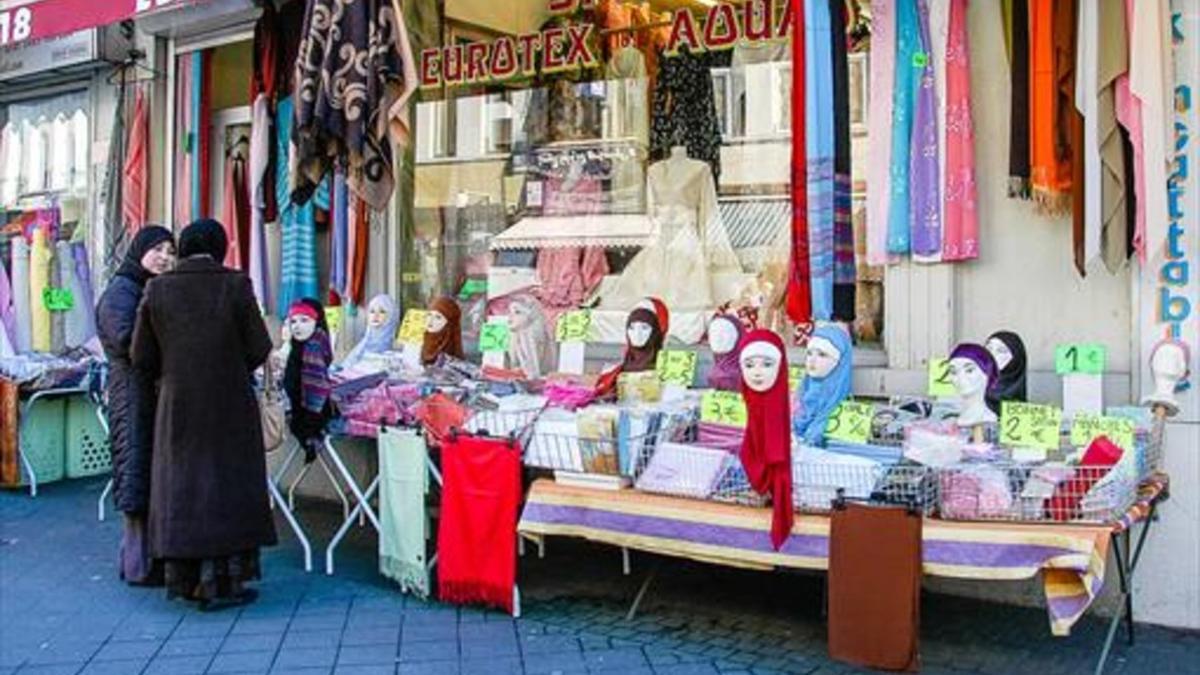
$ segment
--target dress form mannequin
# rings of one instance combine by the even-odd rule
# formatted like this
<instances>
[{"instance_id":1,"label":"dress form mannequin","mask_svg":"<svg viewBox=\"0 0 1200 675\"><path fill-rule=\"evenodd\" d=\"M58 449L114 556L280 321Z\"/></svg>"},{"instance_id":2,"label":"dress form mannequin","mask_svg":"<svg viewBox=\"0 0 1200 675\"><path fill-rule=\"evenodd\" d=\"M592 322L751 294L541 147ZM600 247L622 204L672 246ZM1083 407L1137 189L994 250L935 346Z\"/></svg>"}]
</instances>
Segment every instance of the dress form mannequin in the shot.
<instances>
[{"instance_id":1,"label":"dress form mannequin","mask_svg":"<svg viewBox=\"0 0 1200 675\"><path fill-rule=\"evenodd\" d=\"M1151 351L1150 365L1154 388L1153 392L1143 398L1142 403L1154 407L1156 411L1160 408L1167 417L1178 414L1179 406L1175 394L1183 388L1190 373L1190 350L1186 343L1175 340L1163 340Z\"/></svg>"},{"instance_id":2,"label":"dress form mannequin","mask_svg":"<svg viewBox=\"0 0 1200 675\"><path fill-rule=\"evenodd\" d=\"M949 360L950 377L957 394L959 406L959 415L957 421L958 427L973 427L997 422L997 415L987 406L986 397L997 381L997 366L994 358L986 348L978 344L964 343L959 345L951 352Z\"/></svg>"},{"instance_id":3,"label":"dress form mannequin","mask_svg":"<svg viewBox=\"0 0 1200 675\"><path fill-rule=\"evenodd\" d=\"M793 412L792 432L807 445L820 447L824 445L824 435L830 414L852 393L852 344L848 333L838 325L824 325L815 330L806 347L806 374L801 395Z\"/></svg>"}]
</instances>

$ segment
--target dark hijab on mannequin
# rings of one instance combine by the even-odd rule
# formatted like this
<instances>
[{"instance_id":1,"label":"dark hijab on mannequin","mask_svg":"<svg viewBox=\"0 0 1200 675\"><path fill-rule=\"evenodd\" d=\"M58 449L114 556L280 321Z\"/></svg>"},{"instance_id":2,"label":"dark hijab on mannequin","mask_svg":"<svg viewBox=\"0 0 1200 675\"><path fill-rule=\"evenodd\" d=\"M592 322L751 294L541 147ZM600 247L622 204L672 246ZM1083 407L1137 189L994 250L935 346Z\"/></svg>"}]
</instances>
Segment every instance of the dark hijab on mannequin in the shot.
<instances>
[{"instance_id":1,"label":"dark hijab on mannequin","mask_svg":"<svg viewBox=\"0 0 1200 675\"><path fill-rule=\"evenodd\" d=\"M663 345L664 339L657 313L648 309L638 308L629 314L626 326L627 330L633 323L645 323L651 327L651 334L645 345L637 347L629 343L627 335L626 340L627 347L622 366L622 372L641 372L655 369L657 356Z\"/></svg>"},{"instance_id":2,"label":"dark hijab on mannequin","mask_svg":"<svg viewBox=\"0 0 1200 675\"><path fill-rule=\"evenodd\" d=\"M148 225L143 227L138 231L130 245L123 260L115 273L143 286L153 275L150 271L144 268L141 262L143 257L151 250L160 244L174 239L172 233L164 227L153 225Z\"/></svg>"},{"instance_id":3,"label":"dark hijab on mannequin","mask_svg":"<svg viewBox=\"0 0 1200 675\"><path fill-rule=\"evenodd\" d=\"M178 252L179 258L186 258L201 255L207 255L220 264L225 258L228 242L223 226L214 219L200 219L187 226L180 234Z\"/></svg>"},{"instance_id":4,"label":"dark hijab on mannequin","mask_svg":"<svg viewBox=\"0 0 1200 675\"><path fill-rule=\"evenodd\" d=\"M1027 357L1025 347L1021 339L1016 333L1004 330L996 332L989 337L988 341L995 339L1004 343L1012 354L1012 358L1004 367L999 370L997 381L987 394L987 404L993 412L999 413L1002 401L1016 401L1023 402L1027 400L1026 383Z\"/></svg>"}]
</instances>

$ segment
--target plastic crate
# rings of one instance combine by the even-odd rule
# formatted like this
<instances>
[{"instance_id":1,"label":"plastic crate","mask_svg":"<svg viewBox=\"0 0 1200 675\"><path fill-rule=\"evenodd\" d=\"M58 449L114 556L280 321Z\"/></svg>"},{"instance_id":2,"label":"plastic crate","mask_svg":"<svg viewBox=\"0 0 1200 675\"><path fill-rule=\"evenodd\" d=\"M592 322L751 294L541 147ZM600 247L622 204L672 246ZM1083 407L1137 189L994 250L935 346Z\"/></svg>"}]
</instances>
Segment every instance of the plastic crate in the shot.
<instances>
[{"instance_id":1,"label":"plastic crate","mask_svg":"<svg viewBox=\"0 0 1200 675\"><path fill-rule=\"evenodd\" d=\"M101 475L109 473L112 465L109 440L96 415L96 406L86 396L71 396L66 402L65 453L65 473L68 478L80 478Z\"/></svg>"},{"instance_id":2,"label":"plastic crate","mask_svg":"<svg viewBox=\"0 0 1200 675\"><path fill-rule=\"evenodd\" d=\"M53 482L63 479L65 474L64 453L66 410L65 401L60 398L48 398L36 401L22 417L19 439L21 450L31 466L39 484ZM29 481L23 462L20 468L20 486L28 485Z\"/></svg>"}]
</instances>

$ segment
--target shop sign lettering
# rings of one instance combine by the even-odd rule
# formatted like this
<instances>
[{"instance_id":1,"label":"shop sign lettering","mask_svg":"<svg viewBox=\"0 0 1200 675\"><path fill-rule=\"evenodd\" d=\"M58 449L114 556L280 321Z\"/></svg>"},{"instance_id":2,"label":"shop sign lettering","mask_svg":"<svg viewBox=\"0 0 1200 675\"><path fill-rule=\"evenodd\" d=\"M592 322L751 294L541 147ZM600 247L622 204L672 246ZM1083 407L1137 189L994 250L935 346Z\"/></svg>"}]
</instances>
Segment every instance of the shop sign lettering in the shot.
<instances>
[{"instance_id":1,"label":"shop sign lettering","mask_svg":"<svg viewBox=\"0 0 1200 675\"><path fill-rule=\"evenodd\" d=\"M1073 446L1082 447L1089 445L1096 437L1104 436L1123 449L1129 450L1134 448L1134 435L1135 431L1133 422L1129 419L1109 417L1085 413L1081 413L1075 417L1071 426L1070 441Z\"/></svg>"},{"instance_id":2,"label":"shop sign lettering","mask_svg":"<svg viewBox=\"0 0 1200 675\"><path fill-rule=\"evenodd\" d=\"M423 49L419 60L420 87L425 88L492 83L544 74L597 67L601 62L591 46L600 32L591 22L549 27L539 32L500 37L490 42L474 42ZM701 20L688 9L678 8L672 16L666 55L676 55L684 47L693 52L732 49L736 44L785 39L791 30L792 17L785 2L777 8L778 0L748 0L743 3L722 2L711 5ZM561 15L595 7L596 0L548 0L548 9L552 14Z\"/></svg>"},{"instance_id":3,"label":"shop sign lettering","mask_svg":"<svg viewBox=\"0 0 1200 675\"><path fill-rule=\"evenodd\" d=\"M54 1L0 3L6 7L0 7L0 47L19 44L28 41L41 40L119 22L145 12L170 6L201 2L201 0L56 0Z\"/></svg>"},{"instance_id":4,"label":"shop sign lettering","mask_svg":"<svg viewBox=\"0 0 1200 675\"><path fill-rule=\"evenodd\" d=\"M1188 291L1192 272L1187 253L1192 244L1188 241L1188 232L1184 224L1187 216L1187 189L1191 181L1189 161L1191 142L1188 120L1194 112L1195 101L1190 83L1182 80L1175 84L1174 94L1175 110L1173 155L1168 183L1168 212L1169 220L1167 244L1163 262L1158 272L1157 322L1169 326L1169 337L1183 339L1183 326L1192 316L1193 308ZM1171 39L1176 46L1187 42L1181 13L1173 12L1171 26Z\"/></svg>"}]
</instances>

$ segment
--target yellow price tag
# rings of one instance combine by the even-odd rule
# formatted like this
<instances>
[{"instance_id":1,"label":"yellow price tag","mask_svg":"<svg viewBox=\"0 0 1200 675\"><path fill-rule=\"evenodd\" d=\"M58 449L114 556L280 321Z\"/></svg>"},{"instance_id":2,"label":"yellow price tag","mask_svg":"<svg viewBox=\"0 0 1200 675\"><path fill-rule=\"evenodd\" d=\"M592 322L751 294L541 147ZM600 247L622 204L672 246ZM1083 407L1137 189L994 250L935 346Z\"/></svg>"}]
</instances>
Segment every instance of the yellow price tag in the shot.
<instances>
[{"instance_id":1,"label":"yellow price tag","mask_svg":"<svg viewBox=\"0 0 1200 675\"><path fill-rule=\"evenodd\" d=\"M1011 447L1020 447L1053 450L1059 447L1062 416L1061 409L1051 406L1008 401L1002 401L1000 437L1001 444Z\"/></svg>"},{"instance_id":2,"label":"yellow price tag","mask_svg":"<svg viewBox=\"0 0 1200 675\"><path fill-rule=\"evenodd\" d=\"M690 387L694 382L697 365L697 356L696 352L681 350L664 350L659 352L656 364L656 370L661 381L686 387Z\"/></svg>"},{"instance_id":3,"label":"yellow price tag","mask_svg":"<svg viewBox=\"0 0 1200 675\"><path fill-rule=\"evenodd\" d=\"M869 403L856 402L848 400L840 404L829 417L825 431L826 438L851 443L867 443L870 438L871 427L874 415L874 406Z\"/></svg>"},{"instance_id":4,"label":"yellow price tag","mask_svg":"<svg viewBox=\"0 0 1200 675\"><path fill-rule=\"evenodd\" d=\"M1126 451L1134 448L1135 425L1131 420L1122 418L1108 417L1092 414L1081 413L1076 416L1072 424L1070 434L1070 441L1073 446L1086 446L1099 436L1105 436Z\"/></svg>"},{"instance_id":5,"label":"yellow price tag","mask_svg":"<svg viewBox=\"0 0 1200 675\"><path fill-rule=\"evenodd\" d=\"M423 343L428 313L426 310L411 309L406 312L403 318L398 335L397 342L403 345L419 345Z\"/></svg>"},{"instance_id":6,"label":"yellow price tag","mask_svg":"<svg viewBox=\"0 0 1200 675\"><path fill-rule=\"evenodd\" d=\"M744 427L747 422L747 409L740 393L727 391L711 390L705 392L701 400L700 418L702 422L706 422L731 426Z\"/></svg>"},{"instance_id":7,"label":"yellow price tag","mask_svg":"<svg viewBox=\"0 0 1200 675\"><path fill-rule=\"evenodd\" d=\"M338 306L334 307L326 307L324 310L325 320L331 334L337 334L340 330L342 323L344 312L343 307Z\"/></svg>"},{"instance_id":8,"label":"yellow price tag","mask_svg":"<svg viewBox=\"0 0 1200 675\"><path fill-rule=\"evenodd\" d=\"M586 342L590 336L591 314L587 309L567 312L560 316L556 329L556 340L561 343L571 343Z\"/></svg>"},{"instance_id":9,"label":"yellow price tag","mask_svg":"<svg viewBox=\"0 0 1200 675\"><path fill-rule=\"evenodd\" d=\"M806 373L804 365L791 365L789 368L789 391L798 391Z\"/></svg>"},{"instance_id":10,"label":"yellow price tag","mask_svg":"<svg viewBox=\"0 0 1200 675\"><path fill-rule=\"evenodd\" d=\"M948 359L942 358L930 359L928 367L928 375L927 394L934 398L947 398L954 397L957 392L950 378L950 364Z\"/></svg>"}]
</instances>

